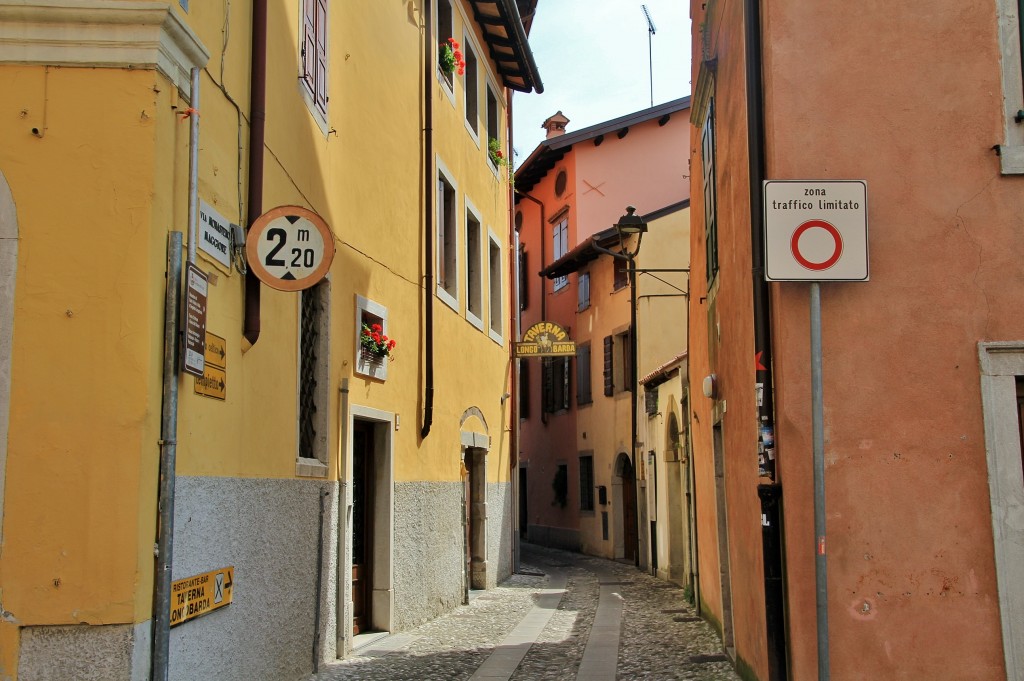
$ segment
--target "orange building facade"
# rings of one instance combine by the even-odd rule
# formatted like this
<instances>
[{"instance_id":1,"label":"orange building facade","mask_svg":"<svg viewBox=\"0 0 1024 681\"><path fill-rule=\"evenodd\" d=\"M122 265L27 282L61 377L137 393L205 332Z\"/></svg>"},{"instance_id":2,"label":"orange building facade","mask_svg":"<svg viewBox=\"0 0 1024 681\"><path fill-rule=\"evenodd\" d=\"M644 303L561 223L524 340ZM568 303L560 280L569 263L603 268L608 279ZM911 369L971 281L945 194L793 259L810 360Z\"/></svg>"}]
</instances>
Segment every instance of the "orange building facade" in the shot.
<instances>
[{"instance_id":1,"label":"orange building facade","mask_svg":"<svg viewBox=\"0 0 1024 681\"><path fill-rule=\"evenodd\" d=\"M926 13L904 5L811 6L806 3L713 0L691 3L694 37L691 167L693 200L690 354L690 427L695 456L701 605L744 678L811 679L824 667L834 679L1024 679L1024 480L1021 463L1021 397L1024 392L1024 322L1015 310L1024 290L1024 183L1020 28L1016 3L999 1L966 6L941 0ZM765 180L863 180L867 187L869 280L821 283L825 534L816 536L814 514L809 283L765 281L763 184ZM822 636L816 600L816 554L826 558L827 635Z\"/></svg>"}]
</instances>

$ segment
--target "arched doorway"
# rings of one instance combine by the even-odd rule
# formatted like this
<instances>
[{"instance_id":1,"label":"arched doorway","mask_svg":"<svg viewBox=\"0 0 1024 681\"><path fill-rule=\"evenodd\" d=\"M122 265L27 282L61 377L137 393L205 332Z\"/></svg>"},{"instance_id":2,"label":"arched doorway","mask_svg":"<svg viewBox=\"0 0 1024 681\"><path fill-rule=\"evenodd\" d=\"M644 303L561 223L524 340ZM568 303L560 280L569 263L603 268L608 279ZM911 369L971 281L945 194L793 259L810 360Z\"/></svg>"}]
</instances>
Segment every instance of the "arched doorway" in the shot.
<instances>
[{"instance_id":1,"label":"arched doorway","mask_svg":"<svg viewBox=\"0 0 1024 681\"><path fill-rule=\"evenodd\" d=\"M665 448L663 455L668 483L668 494L669 536L667 578L684 587L687 582L686 576L689 572L689 553L687 543L690 496L686 480L686 457L682 455L681 436L678 417L674 411L670 411L667 420L667 430L665 436Z\"/></svg>"},{"instance_id":2,"label":"arched doorway","mask_svg":"<svg viewBox=\"0 0 1024 681\"><path fill-rule=\"evenodd\" d=\"M615 543L615 557L637 564L639 559L635 470L631 461L625 453L619 453L616 459L613 482L613 504L616 534Z\"/></svg>"}]
</instances>

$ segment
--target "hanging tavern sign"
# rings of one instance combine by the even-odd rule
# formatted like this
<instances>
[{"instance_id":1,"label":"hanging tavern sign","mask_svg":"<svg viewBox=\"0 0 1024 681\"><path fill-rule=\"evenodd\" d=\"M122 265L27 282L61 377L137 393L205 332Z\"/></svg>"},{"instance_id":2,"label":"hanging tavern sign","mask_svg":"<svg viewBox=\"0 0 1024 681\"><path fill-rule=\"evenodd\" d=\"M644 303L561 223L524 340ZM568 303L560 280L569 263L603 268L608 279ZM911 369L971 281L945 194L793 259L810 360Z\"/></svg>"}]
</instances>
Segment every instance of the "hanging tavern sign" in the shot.
<instances>
[{"instance_id":1,"label":"hanging tavern sign","mask_svg":"<svg viewBox=\"0 0 1024 681\"><path fill-rule=\"evenodd\" d=\"M575 342L568 337L568 333L556 323L541 321L528 328L523 336L523 341L516 343L516 357L572 356L576 354Z\"/></svg>"}]
</instances>

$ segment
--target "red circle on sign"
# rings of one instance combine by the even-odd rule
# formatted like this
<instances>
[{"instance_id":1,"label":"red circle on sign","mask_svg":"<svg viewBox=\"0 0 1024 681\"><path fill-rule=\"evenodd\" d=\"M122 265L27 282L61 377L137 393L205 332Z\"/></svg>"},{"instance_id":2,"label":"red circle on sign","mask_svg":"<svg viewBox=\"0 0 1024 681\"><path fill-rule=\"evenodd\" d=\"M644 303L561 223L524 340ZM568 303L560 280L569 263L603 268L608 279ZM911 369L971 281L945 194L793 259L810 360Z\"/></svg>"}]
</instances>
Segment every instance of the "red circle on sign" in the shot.
<instances>
[{"instance_id":1,"label":"red circle on sign","mask_svg":"<svg viewBox=\"0 0 1024 681\"><path fill-rule=\"evenodd\" d=\"M810 220L803 223L795 230L791 239L791 250L798 263L808 269L815 271L823 271L833 266L841 257L843 249L843 241L838 229L831 224L823 220ZM799 248L799 240L804 233L813 228L820 228L826 230L834 239L834 250L831 256L822 262L813 262L804 257Z\"/></svg>"}]
</instances>

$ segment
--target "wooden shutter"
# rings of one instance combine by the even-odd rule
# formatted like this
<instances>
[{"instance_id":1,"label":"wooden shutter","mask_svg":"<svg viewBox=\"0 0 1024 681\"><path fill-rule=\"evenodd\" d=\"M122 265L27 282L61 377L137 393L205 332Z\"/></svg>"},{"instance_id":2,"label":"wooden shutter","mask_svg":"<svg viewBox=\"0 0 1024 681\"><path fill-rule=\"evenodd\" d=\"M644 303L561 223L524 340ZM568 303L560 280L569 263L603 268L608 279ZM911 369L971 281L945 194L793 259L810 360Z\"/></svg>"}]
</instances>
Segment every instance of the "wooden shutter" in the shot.
<instances>
[{"instance_id":1,"label":"wooden shutter","mask_svg":"<svg viewBox=\"0 0 1024 681\"><path fill-rule=\"evenodd\" d=\"M546 413L551 413L553 410L552 404L554 383L553 376L553 365L551 357L542 357L542 410Z\"/></svg>"},{"instance_id":2,"label":"wooden shutter","mask_svg":"<svg viewBox=\"0 0 1024 681\"><path fill-rule=\"evenodd\" d=\"M520 297L520 310L526 310L529 302L529 284L530 278L528 266L528 256L526 251L521 246L519 254Z\"/></svg>"},{"instance_id":3,"label":"wooden shutter","mask_svg":"<svg viewBox=\"0 0 1024 681\"><path fill-rule=\"evenodd\" d=\"M315 73L316 69L316 10L317 0L303 0L303 40L301 53L302 59L302 78L311 93L316 93Z\"/></svg>"},{"instance_id":4,"label":"wooden shutter","mask_svg":"<svg viewBox=\"0 0 1024 681\"><path fill-rule=\"evenodd\" d=\"M614 393L614 352L614 340L613 336L605 336L604 341L604 396L612 396Z\"/></svg>"},{"instance_id":5,"label":"wooden shutter","mask_svg":"<svg viewBox=\"0 0 1024 681\"><path fill-rule=\"evenodd\" d=\"M570 357L566 356L561 358L561 370L562 388L560 394L560 400L558 405L556 405L559 409L568 410L570 405Z\"/></svg>"},{"instance_id":6,"label":"wooden shutter","mask_svg":"<svg viewBox=\"0 0 1024 681\"><path fill-rule=\"evenodd\" d=\"M327 87L327 0L315 0L316 7L315 26L316 30L315 51L316 86L315 93L316 106L325 114L328 100Z\"/></svg>"},{"instance_id":7,"label":"wooden shutter","mask_svg":"<svg viewBox=\"0 0 1024 681\"><path fill-rule=\"evenodd\" d=\"M530 410L530 362L521 358L519 361L520 369L520 409L519 418L528 418Z\"/></svg>"},{"instance_id":8,"label":"wooden shutter","mask_svg":"<svg viewBox=\"0 0 1024 681\"><path fill-rule=\"evenodd\" d=\"M590 345L581 345L577 347L576 375L577 373L577 405L592 403L590 373Z\"/></svg>"}]
</instances>

